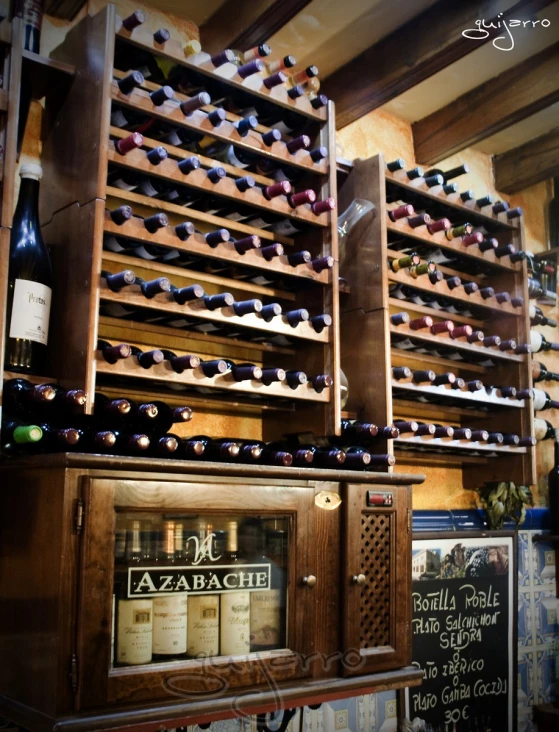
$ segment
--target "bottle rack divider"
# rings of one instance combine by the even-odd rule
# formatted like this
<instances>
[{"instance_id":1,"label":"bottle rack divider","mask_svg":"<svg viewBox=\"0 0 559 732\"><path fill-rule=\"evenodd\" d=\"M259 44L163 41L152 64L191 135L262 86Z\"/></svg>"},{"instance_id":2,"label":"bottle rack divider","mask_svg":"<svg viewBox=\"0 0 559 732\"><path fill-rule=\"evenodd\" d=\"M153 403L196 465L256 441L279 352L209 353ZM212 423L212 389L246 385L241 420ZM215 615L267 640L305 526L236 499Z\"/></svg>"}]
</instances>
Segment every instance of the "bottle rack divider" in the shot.
<instances>
[{"instance_id":1,"label":"bottle rack divider","mask_svg":"<svg viewBox=\"0 0 559 732\"><path fill-rule=\"evenodd\" d=\"M141 330L146 347L168 348L178 353L211 350L214 357L245 361L247 352L255 356L252 362L305 371L309 377L325 373L337 380L339 357L338 280L336 215L315 215L276 200L269 204L258 189L240 195L231 177L215 186L202 181L194 187L217 192L225 183L231 202L274 212L312 225L294 238L277 236L271 232L106 185L109 160L138 170L188 184L205 174L203 170L184 177L172 159L153 167L140 149L121 157L109 137L122 137L110 124L111 96L121 96L113 80L112 60L118 23L114 7L109 5L97 15L83 19L52 54L53 59L76 68L76 80L61 105L47 109L48 116L56 121L48 129L43 149L46 184L42 192L41 211L45 239L52 248L57 281L52 310L52 374L65 386L84 389L88 393L87 413L91 413L97 373L103 389L116 385L143 384L142 390L159 389L167 382L183 382L191 387L202 385L200 374L174 374L167 362L144 371L133 357L113 366L98 357L97 340L100 335L113 342L134 343ZM293 410L298 429L329 435L339 431L340 401L337 386L317 392L310 385L293 389L283 383L268 387L252 382L233 382L232 378L203 378L218 402L229 405L229 411L254 409L250 395L265 395L260 412L267 416L262 425L264 439L282 436L286 421L274 416ZM284 301L283 311L304 307L313 315L329 313L333 325L318 334L308 322L293 328L279 316L268 323L255 314L237 317L229 309L210 311L194 303L179 306L168 294L147 299L133 287L114 293L103 284L101 269L116 272L128 268L147 279L165 275L177 286L199 281L208 294L230 290L237 300L266 297L265 302ZM149 236L139 218L159 211L167 213L171 224L191 220L203 231L226 227L236 238L258 234L265 244L274 241L334 258L334 268L317 274L310 266L290 267L285 256L267 262L257 251L239 255L229 243L212 250L198 233L182 243L170 228ZM222 258L235 265L289 277L290 289L260 285L102 250L105 233L204 255L210 263ZM99 313L100 303L109 301L170 314L175 313L218 324L233 324L248 335L234 339L109 317ZM335 154L334 104L329 104L328 116L280 100L280 106L295 110L322 125L315 142ZM320 199L335 195L335 166L325 161L316 168L325 174L313 177L312 186ZM255 329L271 335L284 334L292 341L287 347L250 342ZM131 204L135 218L118 228L106 212L124 203ZM292 163L305 170L304 155L297 155ZM132 32L132 42L141 45L142 33ZM286 160L274 151L270 155L282 163ZM149 100L146 91L131 95ZM247 172L228 166L241 177ZM195 344L199 348L186 351L186 344ZM277 95L264 95L274 104ZM236 129L226 140L235 141ZM154 334L151 343L145 335ZM68 133L80 129L80 135Z\"/></svg>"},{"instance_id":2,"label":"bottle rack divider","mask_svg":"<svg viewBox=\"0 0 559 732\"><path fill-rule=\"evenodd\" d=\"M502 244L511 242L519 249L523 249L523 229L518 220L508 221L504 215L490 215L447 200L445 196L422 190L420 185L405 184L387 171L383 157L379 155L367 160L356 160L339 193L339 208L342 212L355 198L370 199L376 206L376 215L366 217L353 229L341 255L340 273L349 283L350 293L344 297L341 315L342 365L350 385L349 410L357 413L357 418L381 424L392 424L394 418L449 424L529 436L533 433L532 401L514 400L450 389L443 386L422 386L392 379L392 365L408 365L412 370L431 369L438 373L450 371L466 379L479 379L487 386L511 385L523 389L532 387L530 357L469 344L464 340L410 330L407 325L395 326L390 323L390 314L407 310L412 318L430 314L435 321L446 319L482 330L487 335L498 334L503 338L514 338L519 344L528 342L530 324L527 308L513 308L509 303L491 306L478 293L458 295L460 288L451 291L443 281L433 286L425 275L414 280L404 269L394 274L388 262L404 254L389 248L394 234L405 235L417 241L487 263L487 275L474 277L455 271L462 279L493 287L496 292L506 291L528 303L527 263L505 264L495 258L467 252L462 244L448 240L441 234L430 237L417 234L404 222L393 223L388 219L386 197L387 186L401 188L401 199L405 202L407 190L421 196L427 213L432 202L449 208L445 214L452 221L452 213L478 226L486 222L499 226L496 236ZM398 462L409 464L462 464L464 487L476 488L485 480L506 479L525 484L535 483L535 449L523 447L500 447L470 442L403 435L396 440L382 441L374 449L380 453L394 451ZM438 293L448 301L475 305L473 317L448 312L390 296L389 285L393 283L402 283L420 291ZM447 346L461 353L491 357L495 365L489 369L479 364L391 347L391 335L408 337L419 344ZM437 397L438 404L418 402L415 397L421 395ZM441 452L426 452L426 444L437 448ZM447 266L447 274L455 274L451 266ZM488 404L496 411L481 409Z\"/></svg>"}]
</instances>

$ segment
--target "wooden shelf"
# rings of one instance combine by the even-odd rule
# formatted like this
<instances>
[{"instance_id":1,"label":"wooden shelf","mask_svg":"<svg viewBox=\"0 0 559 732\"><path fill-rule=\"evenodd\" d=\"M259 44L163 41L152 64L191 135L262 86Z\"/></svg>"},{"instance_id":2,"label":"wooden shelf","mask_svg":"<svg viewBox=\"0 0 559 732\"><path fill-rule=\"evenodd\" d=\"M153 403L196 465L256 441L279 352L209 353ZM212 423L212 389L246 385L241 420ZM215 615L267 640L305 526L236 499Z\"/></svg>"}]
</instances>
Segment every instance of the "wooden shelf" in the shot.
<instances>
[{"instance_id":1,"label":"wooden shelf","mask_svg":"<svg viewBox=\"0 0 559 732\"><path fill-rule=\"evenodd\" d=\"M406 382L400 382L393 379L392 384L393 390L421 395L437 397L444 400L448 400L458 405L470 405L474 408L478 405L480 406L485 405L489 407L496 407L509 409L523 409L526 405L525 400L521 400L497 397L489 394L484 389L477 392L466 392L459 390L450 389L445 386L419 385Z\"/></svg>"},{"instance_id":2,"label":"wooden shelf","mask_svg":"<svg viewBox=\"0 0 559 732\"><path fill-rule=\"evenodd\" d=\"M305 95L294 100L287 96L287 89L281 86L269 90L262 86L258 91L251 87L256 82L261 83L263 79L241 79L230 63L217 69L207 62L200 62L204 55L196 55L185 58L184 50L181 43L172 39L166 42L164 46L155 42L152 30L142 25L129 32L122 25L121 19L117 17L117 37L146 49L151 53L171 60L183 66L187 69L198 72L215 80L224 82L235 89L293 111L317 122L324 122L326 118L326 109L314 110L309 100ZM231 72L235 73L232 78L224 78Z\"/></svg>"},{"instance_id":3,"label":"wooden shelf","mask_svg":"<svg viewBox=\"0 0 559 732\"><path fill-rule=\"evenodd\" d=\"M63 89L67 89L72 82L75 75L75 68L69 64L37 54L23 49L22 55L23 63L22 73L30 75L32 82L32 94L34 99L41 99L46 95Z\"/></svg>"},{"instance_id":4,"label":"wooden shelf","mask_svg":"<svg viewBox=\"0 0 559 732\"><path fill-rule=\"evenodd\" d=\"M113 292L104 286L100 287L100 298L102 302L116 303L133 309L157 311L168 314L172 314L196 321L205 321L226 326L234 326L235 330L257 331L270 334L270 338L276 335L283 335L290 339L326 344L330 341L328 329L324 329L321 333L317 333L308 321L299 323L296 327L292 327L280 316L273 318L269 323L265 321L257 314L249 314L241 317L236 315L232 307L224 307L210 312L202 303L190 302L181 305L177 304L169 293L161 293L150 299L146 298L140 291L138 286L134 285L119 292ZM195 327L195 321L191 327Z\"/></svg>"},{"instance_id":5,"label":"wooden shelf","mask_svg":"<svg viewBox=\"0 0 559 732\"><path fill-rule=\"evenodd\" d=\"M305 263L296 267L291 266L286 255L276 257L268 263L258 249L248 251L244 254L238 254L232 242L224 242L213 248L207 244L203 235L196 233L183 242L178 237L170 227L158 230L155 234L150 234L146 229L141 218L134 217L121 225L114 224L107 210L105 217L104 231L115 236L134 240L194 254L204 258L226 261L234 265L276 274L279 276L292 278L295 285L298 280L325 285L330 284L331 276L331 270L324 270L320 273L315 272L310 263ZM182 268L176 267L178 274Z\"/></svg>"},{"instance_id":6,"label":"wooden shelf","mask_svg":"<svg viewBox=\"0 0 559 732\"><path fill-rule=\"evenodd\" d=\"M158 383L179 384L197 389L219 390L245 395L249 398L265 400L269 398L282 398L291 401L301 400L325 403L329 402L331 398L331 388L325 389L318 394L309 382L293 389L285 383L274 383L268 386L256 380L236 382L230 374L221 375L209 378L204 375L201 369L187 370L180 374L176 373L167 361L155 365L148 369L144 369L136 363L134 358L123 359L114 364L108 364L103 358L101 353L97 352L96 370L98 374L123 377L130 379L140 379Z\"/></svg>"},{"instance_id":7,"label":"wooden shelf","mask_svg":"<svg viewBox=\"0 0 559 732\"><path fill-rule=\"evenodd\" d=\"M260 285L250 282L209 273L147 260L122 253L114 253L105 249L102 254L103 268L109 271L120 271L107 263L117 263L124 268L136 270L145 270L174 278L177 283L184 281L195 281L201 284L205 283L215 285L224 291L233 291L249 292L255 295L278 300L294 302L296 298L295 293L280 289Z\"/></svg>"},{"instance_id":8,"label":"wooden shelf","mask_svg":"<svg viewBox=\"0 0 559 732\"><path fill-rule=\"evenodd\" d=\"M493 455L525 454L528 450L524 447L489 445L485 443L449 439L447 438L440 438L415 436L413 437L399 437L393 440L395 449L405 449L421 451L461 451L461 454L454 455L458 460L466 455L476 457L470 453L480 453L480 456L484 459Z\"/></svg>"},{"instance_id":9,"label":"wooden shelf","mask_svg":"<svg viewBox=\"0 0 559 732\"><path fill-rule=\"evenodd\" d=\"M417 290L431 293L452 301L464 303L476 309L487 313L489 317L497 315L506 315L519 318L524 316L524 308L515 308L509 303L498 304L493 297L488 300L484 300L482 296L477 292L470 295L464 294L456 294L456 290L450 291L443 280L435 285L431 284L426 274L416 279L415 279L404 270L397 272L388 271L388 281L409 286ZM493 305L488 304L489 302L494 303ZM453 318L450 314L448 318Z\"/></svg>"},{"instance_id":10,"label":"wooden shelf","mask_svg":"<svg viewBox=\"0 0 559 732\"><path fill-rule=\"evenodd\" d=\"M487 419L488 412L480 409L466 408L459 407L454 404L420 402L406 399L401 395L397 394L393 394L393 410L394 418L416 419L428 421L443 422L454 422L463 416L468 419Z\"/></svg>"},{"instance_id":11,"label":"wooden shelf","mask_svg":"<svg viewBox=\"0 0 559 732\"><path fill-rule=\"evenodd\" d=\"M393 297L388 297L388 305L397 312L404 310L432 316L433 317L440 317L445 320L445 314L455 322L457 322L471 325L475 329L480 329L484 327L485 321L465 316L459 313L451 313L424 305L414 303L406 300Z\"/></svg>"},{"instance_id":12,"label":"wooden shelf","mask_svg":"<svg viewBox=\"0 0 559 732\"><path fill-rule=\"evenodd\" d=\"M276 141L270 146L265 145L262 139L262 133L269 132L271 128L259 124L255 130L250 130L246 137L240 137L233 124L243 118L226 111L226 121L216 128L211 127L207 134L213 138L236 146L254 154L300 170L303 172L318 175L327 175L329 167L326 158L316 163L311 159L309 150L300 150L293 154L289 153L283 141ZM189 122L193 122L192 130L197 131L198 124L206 118L206 113L218 108L210 104L204 107L202 111L197 112L187 117L180 113L176 118L181 121L185 121L187 128ZM129 95L124 95L120 92L117 82L113 82L114 100L126 105ZM147 81L136 89L145 90L147 94L158 89L159 85ZM186 95L175 91L174 99L176 103L180 103L191 98ZM126 72L113 69L113 75L117 80L126 76ZM154 112L159 108L149 105L150 109ZM124 130L124 134L130 134Z\"/></svg>"},{"instance_id":13,"label":"wooden shelf","mask_svg":"<svg viewBox=\"0 0 559 732\"><path fill-rule=\"evenodd\" d=\"M206 194L219 196L224 198L224 207L227 199L234 201L236 205L240 203L270 212L278 216L278 221L283 216L311 226L327 227L329 218L328 214L315 215L308 204L293 209L283 195L270 201L265 198L261 189L257 187L247 190L240 196L233 178L229 177L222 178L215 184L209 179L205 170L201 168L186 175L182 174L178 167L176 159L168 158L157 165L152 165L149 161L145 152L140 149L133 150L125 155L119 154L114 148L114 144L109 142L108 161L117 165L164 180L175 182L187 188L191 188L202 191ZM239 170L241 178L243 173Z\"/></svg>"},{"instance_id":14,"label":"wooden shelf","mask_svg":"<svg viewBox=\"0 0 559 732\"><path fill-rule=\"evenodd\" d=\"M34 384L39 384L56 383L58 380L51 377L15 372L5 370L3 373L3 380L6 381L13 379L25 379L30 382Z\"/></svg>"},{"instance_id":15,"label":"wooden shelf","mask_svg":"<svg viewBox=\"0 0 559 732\"><path fill-rule=\"evenodd\" d=\"M442 335L433 335L426 331L411 330L407 324L399 326L395 326L391 325L389 329L391 334L408 337L412 340L421 343L427 343L435 345L439 347L451 347L464 354L466 359L468 355L477 357L481 360L485 358L497 361L521 363L525 360L525 356L503 352L495 348L480 347L469 343L463 339L452 339L448 334ZM457 364L461 365L463 361L458 361ZM441 311L435 311L436 314Z\"/></svg>"},{"instance_id":16,"label":"wooden shelf","mask_svg":"<svg viewBox=\"0 0 559 732\"><path fill-rule=\"evenodd\" d=\"M0 112L6 112L8 108L8 94L7 90L3 89L0 89Z\"/></svg>"},{"instance_id":17,"label":"wooden shelf","mask_svg":"<svg viewBox=\"0 0 559 732\"><path fill-rule=\"evenodd\" d=\"M179 217L178 221L190 220L197 221L213 225L217 228L226 228L231 232L248 235L257 235L265 241L278 242L288 246L293 246L294 242L292 238L283 236L264 229L260 229L238 222L203 212L191 207L181 206L139 194L132 191L128 191L107 185L106 190L107 199L113 198L119 201L124 201L146 209L164 212Z\"/></svg>"},{"instance_id":18,"label":"wooden shelf","mask_svg":"<svg viewBox=\"0 0 559 732\"><path fill-rule=\"evenodd\" d=\"M398 178L398 174L385 170L386 183L395 185L416 195L420 195L436 203L458 211L463 216L469 217L472 222L489 222L491 226L498 224L504 230L514 230L520 227L519 220L515 218L514 223L506 219L506 213L496 215L482 212L464 204L449 199L447 195L443 192L439 193L432 193L424 184L420 178L415 181L406 182Z\"/></svg>"},{"instance_id":19,"label":"wooden shelf","mask_svg":"<svg viewBox=\"0 0 559 732\"><path fill-rule=\"evenodd\" d=\"M476 245L466 247L459 239L447 240L443 232L438 232L432 235L428 234L425 227L419 227L415 229L409 226L405 220L400 220L396 222L387 222L387 229L389 233L417 241L420 245L438 249L461 258L466 259L473 263L477 262L481 266L485 265L488 270L493 270L496 275L506 272L517 274L522 272L522 262L506 264L507 257L504 262L494 255L494 251L480 252ZM470 281L480 282L480 276L452 269L452 274L456 274ZM405 255L395 250L390 249L391 243L389 239L387 255L390 259L395 259ZM437 265L437 269L444 271L451 268ZM428 256L423 256L422 259L428 260Z\"/></svg>"},{"instance_id":20,"label":"wooden shelf","mask_svg":"<svg viewBox=\"0 0 559 732\"><path fill-rule=\"evenodd\" d=\"M426 364L428 368L432 368L437 365L446 370L470 373L486 373L487 367L482 366L464 361L459 361L441 358L430 353L418 353L412 350L406 349L400 349L395 346L391 347L391 359L392 365L409 365L410 361Z\"/></svg>"}]
</instances>

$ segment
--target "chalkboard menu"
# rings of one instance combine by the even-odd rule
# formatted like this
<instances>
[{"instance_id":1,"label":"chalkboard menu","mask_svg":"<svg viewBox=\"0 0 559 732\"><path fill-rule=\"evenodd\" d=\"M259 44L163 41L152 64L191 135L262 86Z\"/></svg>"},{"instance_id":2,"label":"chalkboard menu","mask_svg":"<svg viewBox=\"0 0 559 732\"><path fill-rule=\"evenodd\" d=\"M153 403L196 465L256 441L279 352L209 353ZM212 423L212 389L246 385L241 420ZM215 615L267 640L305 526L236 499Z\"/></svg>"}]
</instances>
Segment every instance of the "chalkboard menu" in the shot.
<instances>
[{"instance_id":1,"label":"chalkboard menu","mask_svg":"<svg viewBox=\"0 0 559 732\"><path fill-rule=\"evenodd\" d=\"M407 690L407 718L413 722L413 732L511 732L515 729L516 689L516 634L513 620L516 609L516 553L514 535L507 532L491 534L440 534L414 539L412 547L412 587L413 663L424 670L423 685Z\"/></svg>"}]
</instances>

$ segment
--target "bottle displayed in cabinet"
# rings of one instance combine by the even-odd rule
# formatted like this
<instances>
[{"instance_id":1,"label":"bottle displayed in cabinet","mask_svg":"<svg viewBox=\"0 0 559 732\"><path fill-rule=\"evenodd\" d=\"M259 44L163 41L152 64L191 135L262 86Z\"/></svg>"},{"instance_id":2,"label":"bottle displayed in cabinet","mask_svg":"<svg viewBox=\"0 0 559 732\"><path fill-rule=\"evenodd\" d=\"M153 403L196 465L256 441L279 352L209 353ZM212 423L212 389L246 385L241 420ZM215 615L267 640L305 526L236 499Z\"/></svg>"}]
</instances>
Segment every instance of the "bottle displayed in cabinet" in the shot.
<instances>
[{"instance_id":1,"label":"bottle displayed in cabinet","mask_svg":"<svg viewBox=\"0 0 559 732\"><path fill-rule=\"evenodd\" d=\"M7 328L5 354L5 368L10 371L32 373L44 373L46 368L52 288L52 267L50 257L42 236L38 212L39 185L42 175L40 165L26 164L20 167L21 183L17 206L14 215L10 239L6 320Z\"/></svg>"},{"instance_id":2,"label":"bottle displayed in cabinet","mask_svg":"<svg viewBox=\"0 0 559 732\"><path fill-rule=\"evenodd\" d=\"M196 516L146 513L140 516L121 511L116 515L113 629L114 633L114 666L137 665L216 656L246 655L251 652L286 647L287 586L285 561L288 549L288 522L283 516L273 518L273 529L266 529L272 519L249 515L232 518L221 513Z\"/></svg>"}]
</instances>

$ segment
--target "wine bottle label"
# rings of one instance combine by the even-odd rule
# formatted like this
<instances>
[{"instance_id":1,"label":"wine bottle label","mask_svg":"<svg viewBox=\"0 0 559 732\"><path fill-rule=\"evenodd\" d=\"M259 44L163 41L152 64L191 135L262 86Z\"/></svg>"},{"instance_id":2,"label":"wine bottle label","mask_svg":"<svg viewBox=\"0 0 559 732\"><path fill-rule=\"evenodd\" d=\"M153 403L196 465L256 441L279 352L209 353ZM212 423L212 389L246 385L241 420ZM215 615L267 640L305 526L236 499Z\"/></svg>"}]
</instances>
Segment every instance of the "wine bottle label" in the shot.
<instances>
[{"instance_id":1,"label":"wine bottle label","mask_svg":"<svg viewBox=\"0 0 559 732\"><path fill-rule=\"evenodd\" d=\"M151 662L152 656L153 601L144 599L118 600L118 621L116 645L116 662L132 665L142 664Z\"/></svg>"},{"instance_id":2,"label":"wine bottle label","mask_svg":"<svg viewBox=\"0 0 559 732\"><path fill-rule=\"evenodd\" d=\"M203 657L219 655L219 595L214 595L188 596L187 627L187 655L199 658Z\"/></svg>"},{"instance_id":3,"label":"wine bottle label","mask_svg":"<svg viewBox=\"0 0 559 732\"><path fill-rule=\"evenodd\" d=\"M122 246L119 242L116 237L112 236L105 236L103 242L103 249L117 253L121 253L126 251L126 248Z\"/></svg>"},{"instance_id":4,"label":"wine bottle label","mask_svg":"<svg viewBox=\"0 0 559 732\"><path fill-rule=\"evenodd\" d=\"M225 153L223 157L223 161L229 164L240 168L244 168L248 167L249 163L248 162L244 162L235 154L235 150L234 146L230 145L226 149Z\"/></svg>"},{"instance_id":5,"label":"wine bottle label","mask_svg":"<svg viewBox=\"0 0 559 732\"><path fill-rule=\"evenodd\" d=\"M280 643L281 627L281 592L278 588L262 592L252 592L250 598L250 627L251 645L270 648L278 647Z\"/></svg>"},{"instance_id":6,"label":"wine bottle label","mask_svg":"<svg viewBox=\"0 0 559 732\"><path fill-rule=\"evenodd\" d=\"M543 340L542 336L539 332L534 330L530 330L530 343L532 348L532 352L536 352L540 351L542 346Z\"/></svg>"},{"instance_id":7,"label":"wine bottle label","mask_svg":"<svg viewBox=\"0 0 559 732\"><path fill-rule=\"evenodd\" d=\"M127 182L124 178L120 177L110 181L111 185L118 188L122 190L132 191L138 188L137 183L133 183Z\"/></svg>"},{"instance_id":8,"label":"wine bottle label","mask_svg":"<svg viewBox=\"0 0 559 732\"><path fill-rule=\"evenodd\" d=\"M547 400L546 393L539 389L534 389L533 402L533 408L536 412L544 409L546 405Z\"/></svg>"},{"instance_id":9,"label":"wine bottle label","mask_svg":"<svg viewBox=\"0 0 559 732\"><path fill-rule=\"evenodd\" d=\"M220 629L221 655L234 655L245 654L250 651L250 593L246 592L234 592L221 594L221 610Z\"/></svg>"},{"instance_id":10,"label":"wine bottle label","mask_svg":"<svg viewBox=\"0 0 559 732\"><path fill-rule=\"evenodd\" d=\"M121 128L125 128L128 124L128 121L121 109L117 109L111 112L111 125Z\"/></svg>"},{"instance_id":11,"label":"wine bottle label","mask_svg":"<svg viewBox=\"0 0 559 732\"><path fill-rule=\"evenodd\" d=\"M150 197L154 197L158 195L159 191L154 187L149 179L141 181L140 188L140 192L144 195Z\"/></svg>"},{"instance_id":12,"label":"wine bottle label","mask_svg":"<svg viewBox=\"0 0 559 732\"><path fill-rule=\"evenodd\" d=\"M41 0L16 0L14 10L14 15L23 19L24 31L24 49L37 53L39 53L39 43L44 7L44 2Z\"/></svg>"},{"instance_id":13,"label":"wine bottle label","mask_svg":"<svg viewBox=\"0 0 559 732\"><path fill-rule=\"evenodd\" d=\"M155 255L153 255L149 252L146 249L143 245L139 245L141 246L134 247L133 251L134 255L147 260L156 260L158 257Z\"/></svg>"},{"instance_id":14,"label":"wine bottle label","mask_svg":"<svg viewBox=\"0 0 559 732\"><path fill-rule=\"evenodd\" d=\"M170 655L186 653L187 637L187 593L176 593L175 595L153 598L153 653Z\"/></svg>"},{"instance_id":15,"label":"wine bottle label","mask_svg":"<svg viewBox=\"0 0 559 732\"><path fill-rule=\"evenodd\" d=\"M257 217L250 220L250 226L257 228L265 229L269 227L270 223L267 222L263 219Z\"/></svg>"},{"instance_id":16,"label":"wine bottle label","mask_svg":"<svg viewBox=\"0 0 559 732\"><path fill-rule=\"evenodd\" d=\"M125 308L118 303L111 303L107 302L102 304L103 314L113 317L120 318L129 316L131 311Z\"/></svg>"},{"instance_id":17,"label":"wine bottle label","mask_svg":"<svg viewBox=\"0 0 559 732\"><path fill-rule=\"evenodd\" d=\"M48 286L31 280L17 279L15 281L9 337L33 341L47 346L52 290Z\"/></svg>"},{"instance_id":18,"label":"wine bottle label","mask_svg":"<svg viewBox=\"0 0 559 732\"><path fill-rule=\"evenodd\" d=\"M290 219L285 219L273 225L272 230L276 233L285 236L290 236L296 234L299 230L293 223Z\"/></svg>"},{"instance_id":19,"label":"wine bottle label","mask_svg":"<svg viewBox=\"0 0 559 732\"><path fill-rule=\"evenodd\" d=\"M534 421L534 434L535 438L539 441L545 439L548 430L548 426L545 420L536 418Z\"/></svg>"}]
</instances>

